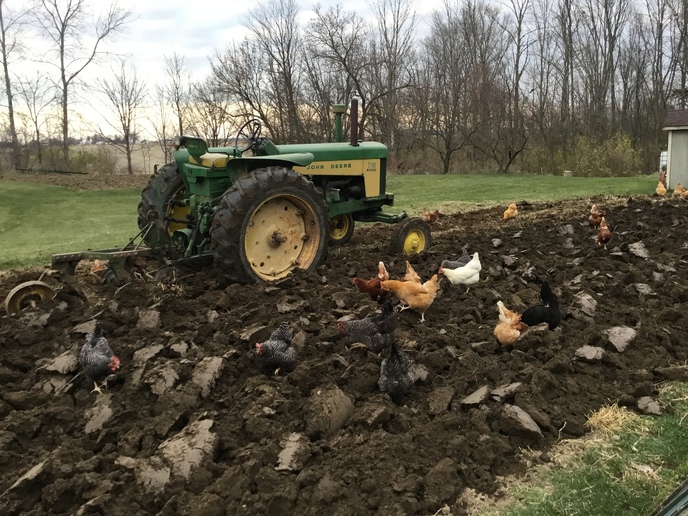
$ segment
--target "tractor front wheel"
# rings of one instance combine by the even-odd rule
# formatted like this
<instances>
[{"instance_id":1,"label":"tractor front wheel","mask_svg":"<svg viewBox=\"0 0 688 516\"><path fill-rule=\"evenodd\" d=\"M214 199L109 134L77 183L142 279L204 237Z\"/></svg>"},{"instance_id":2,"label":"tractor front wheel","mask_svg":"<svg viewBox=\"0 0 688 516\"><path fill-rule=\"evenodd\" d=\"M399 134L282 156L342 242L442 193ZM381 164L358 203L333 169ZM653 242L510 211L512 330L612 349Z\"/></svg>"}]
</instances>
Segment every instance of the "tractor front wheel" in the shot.
<instances>
[{"instance_id":1,"label":"tractor front wheel","mask_svg":"<svg viewBox=\"0 0 688 516\"><path fill-rule=\"evenodd\" d=\"M390 254L397 254L403 253L407 255L417 254L422 252L429 248L431 244L430 228L426 222L419 218L407 218L399 222L392 236L390 247Z\"/></svg>"},{"instance_id":2,"label":"tractor front wheel","mask_svg":"<svg viewBox=\"0 0 688 516\"><path fill-rule=\"evenodd\" d=\"M346 213L332 217L330 220L330 243L334 245L342 245L347 243L352 237L354 230L354 220L351 214Z\"/></svg>"},{"instance_id":3,"label":"tractor front wheel","mask_svg":"<svg viewBox=\"0 0 688 516\"><path fill-rule=\"evenodd\" d=\"M295 171L282 167L269 167L256 170L235 182L224 194L215 213L211 230L211 248L215 265L220 268L228 279L241 282L274 281L285 277L295 268L313 270L325 257L328 243L327 208L322 196L311 182Z\"/></svg>"}]
</instances>

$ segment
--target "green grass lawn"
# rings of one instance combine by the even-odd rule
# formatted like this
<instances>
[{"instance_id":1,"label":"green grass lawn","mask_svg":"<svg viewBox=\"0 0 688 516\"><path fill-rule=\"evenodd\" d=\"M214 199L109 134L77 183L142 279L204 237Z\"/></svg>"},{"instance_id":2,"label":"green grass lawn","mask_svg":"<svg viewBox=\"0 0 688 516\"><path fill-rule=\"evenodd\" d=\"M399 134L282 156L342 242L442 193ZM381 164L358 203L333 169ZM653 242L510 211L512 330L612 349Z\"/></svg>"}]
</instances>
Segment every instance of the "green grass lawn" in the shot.
<instances>
[{"instance_id":1,"label":"green grass lawn","mask_svg":"<svg viewBox=\"0 0 688 516\"><path fill-rule=\"evenodd\" d=\"M0 269L17 268L49 264L51 254L64 252L113 247L124 244L138 232L136 220L139 190L83 191L55 186L0 180Z\"/></svg>"},{"instance_id":2,"label":"green grass lawn","mask_svg":"<svg viewBox=\"0 0 688 516\"><path fill-rule=\"evenodd\" d=\"M429 175L389 176L387 180L387 190L395 194L395 206L389 211L400 211L405 210L410 214L417 214L424 207L450 212L478 206L485 206L524 201L533 202L554 201L574 198L604 195L633 195L654 193L658 179L658 174L625 178L589 178L577 177L480 174L481 175Z\"/></svg>"},{"instance_id":3,"label":"green grass lawn","mask_svg":"<svg viewBox=\"0 0 688 516\"><path fill-rule=\"evenodd\" d=\"M101 249L123 245L138 232L136 221L140 190L83 191L56 186L0 180L0 269L17 268L48 264L51 254L89 249ZM451 212L478 206L485 206L523 201L535 202L613 194L624 195L653 193L657 179L655 175L626 178L585 178L550 176L502 175L482 175L420 175L388 177L387 190L395 194L395 206L388 209L391 214L406 211L411 215L416 215L425 207Z\"/></svg>"}]
</instances>

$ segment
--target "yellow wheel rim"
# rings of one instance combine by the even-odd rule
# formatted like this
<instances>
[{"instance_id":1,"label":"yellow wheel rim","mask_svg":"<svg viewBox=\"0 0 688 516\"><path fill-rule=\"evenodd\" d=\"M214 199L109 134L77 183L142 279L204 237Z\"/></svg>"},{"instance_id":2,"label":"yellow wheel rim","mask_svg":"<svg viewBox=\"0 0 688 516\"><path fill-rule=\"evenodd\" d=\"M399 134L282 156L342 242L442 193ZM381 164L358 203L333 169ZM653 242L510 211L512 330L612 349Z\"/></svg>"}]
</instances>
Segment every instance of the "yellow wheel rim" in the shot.
<instances>
[{"instance_id":1,"label":"yellow wheel rim","mask_svg":"<svg viewBox=\"0 0 688 516\"><path fill-rule=\"evenodd\" d=\"M339 215L330 219L330 235L333 240L337 241L343 239L347 234L350 228L350 224L349 219L346 215Z\"/></svg>"},{"instance_id":2,"label":"yellow wheel rim","mask_svg":"<svg viewBox=\"0 0 688 516\"><path fill-rule=\"evenodd\" d=\"M285 277L293 268L308 268L317 255L318 247L322 237L316 214L312 207L300 197L287 194L278 194L267 199L254 211L246 227L244 246L246 257L254 272L263 280L271 281Z\"/></svg>"},{"instance_id":3,"label":"yellow wheel rim","mask_svg":"<svg viewBox=\"0 0 688 516\"><path fill-rule=\"evenodd\" d=\"M425 236L422 231L418 230L412 230L407 235L404 240L404 244L403 248L406 255L416 254L422 252L425 248L426 244L426 240Z\"/></svg>"},{"instance_id":4,"label":"yellow wheel rim","mask_svg":"<svg viewBox=\"0 0 688 516\"><path fill-rule=\"evenodd\" d=\"M191 207L187 205L185 206L179 206L174 203L167 204L166 216L179 220L185 220L191 211ZM168 235L171 236L176 231L180 229L186 229L189 224L174 222L170 222L168 225ZM186 199L186 191L184 186L182 186L172 195L171 199L181 201Z\"/></svg>"}]
</instances>

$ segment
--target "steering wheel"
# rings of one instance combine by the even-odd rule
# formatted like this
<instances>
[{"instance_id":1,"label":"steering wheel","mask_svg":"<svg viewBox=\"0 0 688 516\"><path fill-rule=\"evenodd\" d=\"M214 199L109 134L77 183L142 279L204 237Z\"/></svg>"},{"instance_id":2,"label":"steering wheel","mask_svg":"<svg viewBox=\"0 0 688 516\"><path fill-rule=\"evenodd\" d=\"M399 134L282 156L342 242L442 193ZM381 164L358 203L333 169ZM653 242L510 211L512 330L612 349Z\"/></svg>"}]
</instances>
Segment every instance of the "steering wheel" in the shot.
<instances>
[{"instance_id":1,"label":"steering wheel","mask_svg":"<svg viewBox=\"0 0 688 516\"><path fill-rule=\"evenodd\" d=\"M234 147L242 154L253 147L257 142L257 140L261 132L262 125L259 119L251 119L241 126L235 139ZM248 141L247 145L245 147L239 148L238 143L241 138L242 137Z\"/></svg>"}]
</instances>

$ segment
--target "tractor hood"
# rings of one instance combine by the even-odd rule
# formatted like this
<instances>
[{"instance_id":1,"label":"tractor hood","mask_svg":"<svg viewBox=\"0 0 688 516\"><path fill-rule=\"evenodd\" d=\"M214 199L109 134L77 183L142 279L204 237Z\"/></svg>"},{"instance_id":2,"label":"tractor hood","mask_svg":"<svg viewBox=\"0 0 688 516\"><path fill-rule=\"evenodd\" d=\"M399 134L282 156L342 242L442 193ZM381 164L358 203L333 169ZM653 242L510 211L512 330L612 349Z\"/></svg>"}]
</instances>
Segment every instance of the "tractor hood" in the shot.
<instances>
[{"instance_id":1,"label":"tractor hood","mask_svg":"<svg viewBox=\"0 0 688 516\"><path fill-rule=\"evenodd\" d=\"M314 161L354 160L367 159L387 159L388 151L386 146L377 142L359 142L359 146L353 146L346 142L338 142L336 143L292 144L278 145L275 146L281 156L294 153L311 153L314 157Z\"/></svg>"}]
</instances>

